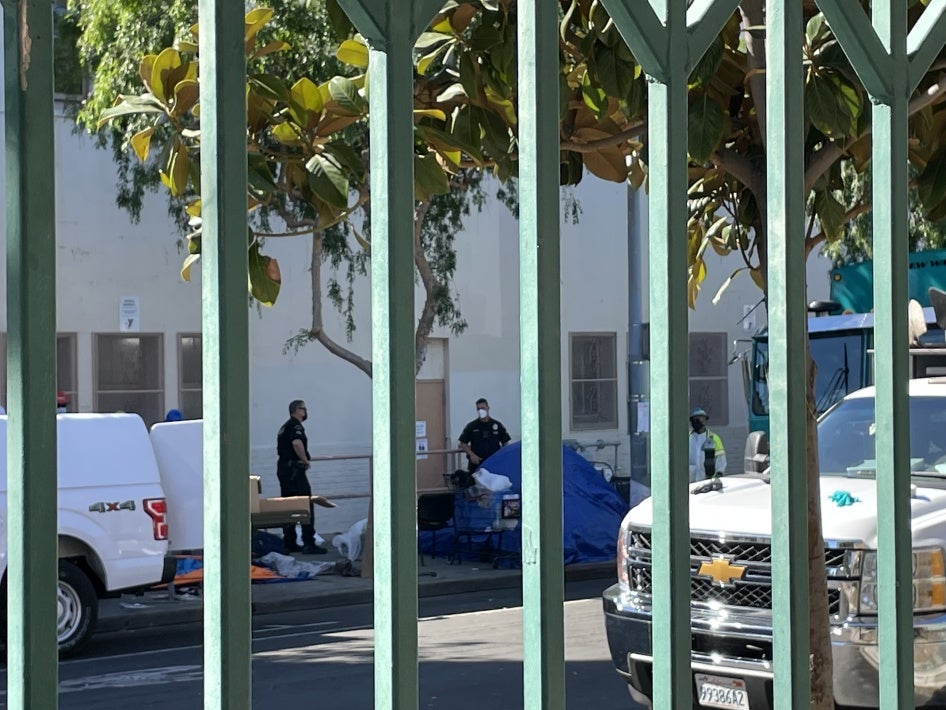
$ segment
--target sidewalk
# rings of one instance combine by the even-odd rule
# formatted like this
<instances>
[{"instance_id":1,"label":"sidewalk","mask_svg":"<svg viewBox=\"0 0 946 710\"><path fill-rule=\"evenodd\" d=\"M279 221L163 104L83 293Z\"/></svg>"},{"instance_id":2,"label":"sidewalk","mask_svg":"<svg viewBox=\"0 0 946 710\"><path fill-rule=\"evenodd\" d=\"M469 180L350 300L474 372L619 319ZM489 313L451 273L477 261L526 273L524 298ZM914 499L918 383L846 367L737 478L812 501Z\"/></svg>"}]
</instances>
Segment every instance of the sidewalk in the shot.
<instances>
[{"instance_id":1,"label":"sidewalk","mask_svg":"<svg viewBox=\"0 0 946 710\"><path fill-rule=\"evenodd\" d=\"M335 574L322 574L310 580L251 584L253 615L370 603L373 597L373 580L359 577L346 577ZM199 622L202 618L203 603L200 595L175 593L175 599L169 599L168 589L148 591L143 595L124 595L120 598L101 600L97 632L105 632ZM423 566L418 562L418 594L421 598L484 590L513 588L521 585L521 569L493 569L490 564L467 560L451 566L446 558L425 556ZM614 562L569 565L565 570L565 580L601 579L604 586L615 577ZM332 562L339 559L335 548L330 547L327 555L294 555L298 560L309 562Z\"/></svg>"}]
</instances>

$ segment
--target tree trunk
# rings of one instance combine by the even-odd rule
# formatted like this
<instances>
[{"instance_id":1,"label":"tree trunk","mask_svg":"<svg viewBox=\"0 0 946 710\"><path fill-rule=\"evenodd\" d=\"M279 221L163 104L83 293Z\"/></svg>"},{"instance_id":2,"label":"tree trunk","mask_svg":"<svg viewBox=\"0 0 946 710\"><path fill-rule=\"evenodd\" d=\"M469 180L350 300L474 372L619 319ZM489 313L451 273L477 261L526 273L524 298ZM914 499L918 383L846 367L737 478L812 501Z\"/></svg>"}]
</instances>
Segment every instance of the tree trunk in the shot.
<instances>
[{"instance_id":1,"label":"tree trunk","mask_svg":"<svg viewBox=\"0 0 946 710\"><path fill-rule=\"evenodd\" d=\"M817 369L811 357L810 348L806 343L806 354L808 366L807 399L808 403L807 430L807 482L809 585L810 614L809 623L811 708L818 710L834 710L833 676L826 574L825 549L822 525L817 423L814 402L814 387Z\"/></svg>"}]
</instances>

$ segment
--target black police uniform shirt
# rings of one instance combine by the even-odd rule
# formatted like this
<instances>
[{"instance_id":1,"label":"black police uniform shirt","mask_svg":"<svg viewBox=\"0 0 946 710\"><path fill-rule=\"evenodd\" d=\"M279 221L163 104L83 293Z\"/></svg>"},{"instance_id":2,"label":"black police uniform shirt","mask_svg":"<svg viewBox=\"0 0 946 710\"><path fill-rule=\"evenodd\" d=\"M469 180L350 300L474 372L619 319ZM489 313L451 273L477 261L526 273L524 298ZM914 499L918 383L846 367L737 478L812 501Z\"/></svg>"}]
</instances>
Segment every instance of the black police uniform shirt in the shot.
<instances>
[{"instance_id":1,"label":"black police uniform shirt","mask_svg":"<svg viewBox=\"0 0 946 710\"><path fill-rule=\"evenodd\" d=\"M300 460L293 448L293 442L300 439L308 459L307 438L303 424L292 416L280 428L277 436L278 470L285 471L292 469L293 463Z\"/></svg>"},{"instance_id":2,"label":"black police uniform shirt","mask_svg":"<svg viewBox=\"0 0 946 710\"><path fill-rule=\"evenodd\" d=\"M510 441L510 436L502 423L492 418L486 420L476 419L467 424L460 436L459 441L468 445L477 456L484 460L493 454Z\"/></svg>"}]
</instances>

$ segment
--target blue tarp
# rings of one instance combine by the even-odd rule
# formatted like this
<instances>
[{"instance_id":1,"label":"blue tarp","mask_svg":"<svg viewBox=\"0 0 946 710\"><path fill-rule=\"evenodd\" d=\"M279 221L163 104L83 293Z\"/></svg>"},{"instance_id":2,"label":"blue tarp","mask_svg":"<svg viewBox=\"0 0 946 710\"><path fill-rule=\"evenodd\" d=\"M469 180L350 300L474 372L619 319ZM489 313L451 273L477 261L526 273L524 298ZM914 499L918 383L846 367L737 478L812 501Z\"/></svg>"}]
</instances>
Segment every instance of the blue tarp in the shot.
<instances>
[{"instance_id":1,"label":"blue tarp","mask_svg":"<svg viewBox=\"0 0 946 710\"><path fill-rule=\"evenodd\" d=\"M629 507L628 503L618 492L588 461L570 448L563 446L563 523L564 563L597 562L613 560L616 555L616 541L620 524ZM483 468L493 473L508 476L513 485L509 492L521 493L521 444L517 442L503 448L483 463ZM517 552L522 548L519 528L502 534L502 549ZM452 530L448 528L437 535L437 554L449 554L452 542ZM635 504L650 494L646 487L631 483L631 503ZM430 533L424 533L421 538L421 547L425 552L433 553ZM476 505L475 501L468 503L459 499L458 505Z\"/></svg>"}]
</instances>

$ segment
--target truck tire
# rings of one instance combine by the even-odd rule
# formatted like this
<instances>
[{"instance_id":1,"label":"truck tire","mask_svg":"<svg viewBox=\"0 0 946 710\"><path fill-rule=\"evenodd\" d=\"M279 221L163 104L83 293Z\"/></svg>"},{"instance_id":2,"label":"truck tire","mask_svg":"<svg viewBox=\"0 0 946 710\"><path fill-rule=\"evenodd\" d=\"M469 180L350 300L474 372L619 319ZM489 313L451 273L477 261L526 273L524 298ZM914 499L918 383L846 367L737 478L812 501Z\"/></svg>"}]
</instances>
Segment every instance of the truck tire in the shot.
<instances>
[{"instance_id":1,"label":"truck tire","mask_svg":"<svg viewBox=\"0 0 946 710\"><path fill-rule=\"evenodd\" d=\"M57 592L57 633L60 656L69 656L78 652L89 640L94 630L97 620L97 596L92 583L80 567L66 560L59 560L59 566Z\"/></svg>"}]
</instances>

